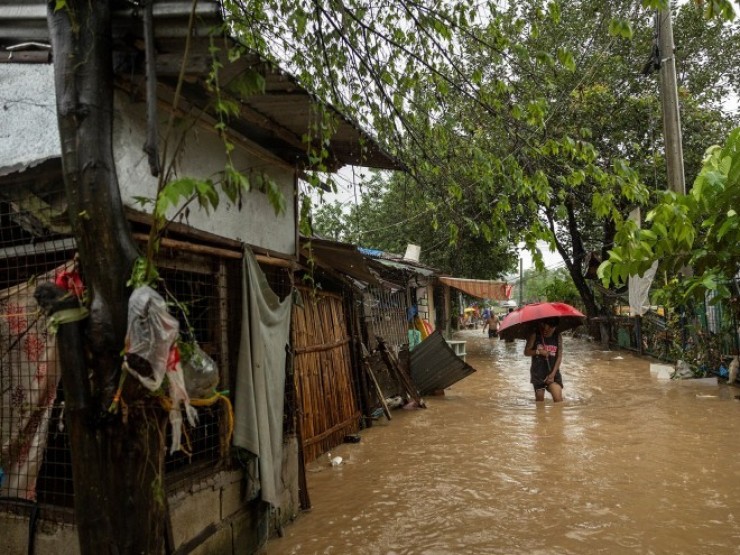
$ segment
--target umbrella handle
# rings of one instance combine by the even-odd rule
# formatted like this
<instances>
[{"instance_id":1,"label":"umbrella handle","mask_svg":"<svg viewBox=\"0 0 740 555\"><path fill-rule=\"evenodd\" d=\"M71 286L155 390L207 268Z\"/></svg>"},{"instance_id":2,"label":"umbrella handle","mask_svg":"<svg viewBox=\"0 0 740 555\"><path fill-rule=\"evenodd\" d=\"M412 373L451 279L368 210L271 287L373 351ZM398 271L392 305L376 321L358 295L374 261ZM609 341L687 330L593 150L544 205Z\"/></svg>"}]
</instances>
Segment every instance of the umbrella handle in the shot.
<instances>
[{"instance_id":1,"label":"umbrella handle","mask_svg":"<svg viewBox=\"0 0 740 555\"><path fill-rule=\"evenodd\" d=\"M546 361L548 368L548 375L552 372L552 368L549 359L549 351L545 356ZM541 332L540 335L543 346L546 346L545 339Z\"/></svg>"}]
</instances>

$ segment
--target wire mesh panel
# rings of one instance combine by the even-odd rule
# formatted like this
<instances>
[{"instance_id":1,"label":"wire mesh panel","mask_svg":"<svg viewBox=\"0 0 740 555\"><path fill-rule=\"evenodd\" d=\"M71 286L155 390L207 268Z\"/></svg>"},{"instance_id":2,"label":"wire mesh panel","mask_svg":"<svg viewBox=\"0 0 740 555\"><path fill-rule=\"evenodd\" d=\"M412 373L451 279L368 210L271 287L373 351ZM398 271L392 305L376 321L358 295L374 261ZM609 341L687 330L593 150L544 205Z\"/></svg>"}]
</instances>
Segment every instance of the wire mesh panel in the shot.
<instances>
[{"instance_id":1,"label":"wire mesh panel","mask_svg":"<svg viewBox=\"0 0 740 555\"><path fill-rule=\"evenodd\" d=\"M714 293L707 294L703 307L703 314L700 315L703 327L709 336L714 338L720 358L726 358L740 354L740 279L735 279L727 284L732 296L719 302Z\"/></svg>"},{"instance_id":2,"label":"wire mesh panel","mask_svg":"<svg viewBox=\"0 0 740 555\"><path fill-rule=\"evenodd\" d=\"M226 393L229 381L229 342L227 338L227 328L230 317L227 308L233 305L233 295L239 295L235 288L228 288L228 273L238 271L238 265L226 265L217 258L193 255L175 251L166 251L164 259L159 262L161 282L160 291L170 304L172 313L179 319L181 338L187 341L195 342L202 351L216 363L220 374L218 389ZM229 408L219 397L208 391L204 400L191 399L191 403L196 406L198 421L195 427L184 426L183 449L167 455L165 462L166 478L169 489L184 487L193 480L214 472L228 462ZM166 445L170 444L171 429L168 428Z\"/></svg>"},{"instance_id":3,"label":"wire mesh panel","mask_svg":"<svg viewBox=\"0 0 740 555\"><path fill-rule=\"evenodd\" d=\"M408 342L407 324L406 315L407 311L405 291L401 290L394 291L380 287L368 287L363 298L365 323L368 335L369 349L377 348L377 337L381 337L388 345L398 348Z\"/></svg>"},{"instance_id":4,"label":"wire mesh panel","mask_svg":"<svg viewBox=\"0 0 740 555\"><path fill-rule=\"evenodd\" d=\"M53 335L48 332L45 317L39 312L33 296L36 284L43 280L60 282L74 269L75 244L63 222L64 193L36 176L38 183L46 184L46 188L20 181L17 188L2 186L0 193L0 510L29 514L29 507L41 507L41 519L59 522L73 522L72 510L74 494L69 443L64 417L64 393L58 366ZM229 389L231 359L228 351L239 333L239 318L233 315L240 305L241 262L212 256L197 256L164 249L159 264L162 279L160 292L170 303L172 313L178 318L184 337L196 341L202 350L216 362L220 371L219 390ZM199 417L197 426L185 429L185 451L168 455L166 462L168 488L185 487L193 481L216 471L229 461L227 405L219 400L212 404L194 399Z\"/></svg>"},{"instance_id":5,"label":"wire mesh panel","mask_svg":"<svg viewBox=\"0 0 740 555\"><path fill-rule=\"evenodd\" d=\"M33 297L36 284L41 281L57 281L69 273L75 245L66 222L63 188L55 173L42 166L18 182L5 183L0 189L0 493L2 510L13 510L37 504L44 507L43 516L55 520L68 520L73 498L70 461L63 416L64 402L54 336L49 333L45 316L40 313Z\"/></svg>"}]
</instances>

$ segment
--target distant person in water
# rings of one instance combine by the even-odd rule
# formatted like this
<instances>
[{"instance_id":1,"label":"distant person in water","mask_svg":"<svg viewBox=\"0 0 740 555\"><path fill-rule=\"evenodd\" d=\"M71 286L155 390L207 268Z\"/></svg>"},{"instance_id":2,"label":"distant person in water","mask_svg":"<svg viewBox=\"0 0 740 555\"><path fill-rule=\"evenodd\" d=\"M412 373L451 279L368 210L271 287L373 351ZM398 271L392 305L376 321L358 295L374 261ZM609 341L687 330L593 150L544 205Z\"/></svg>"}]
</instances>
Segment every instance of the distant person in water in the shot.
<instances>
[{"instance_id":1,"label":"distant person in water","mask_svg":"<svg viewBox=\"0 0 740 555\"><path fill-rule=\"evenodd\" d=\"M562 336L556 331L558 324L558 318L550 318L539 323L535 332L530 335L525 346L524 355L532 357L530 372L531 382L534 388L536 401L545 401L545 390L550 393L555 403L563 401L563 383L560 368L562 357Z\"/></svg>"},{"instance_id":2,"label":"distant person in water","mask_svg":"<svg viewBox=\"0 0 740 555\"><path fill-rule=\"evenodd\" d=\"M483 333L487 332L486 331L486 327L488 330L488 338L498 337L499 323L499 319L497 315L492 311L487 312L483 328Z\"/></svg>"}]
</instances>

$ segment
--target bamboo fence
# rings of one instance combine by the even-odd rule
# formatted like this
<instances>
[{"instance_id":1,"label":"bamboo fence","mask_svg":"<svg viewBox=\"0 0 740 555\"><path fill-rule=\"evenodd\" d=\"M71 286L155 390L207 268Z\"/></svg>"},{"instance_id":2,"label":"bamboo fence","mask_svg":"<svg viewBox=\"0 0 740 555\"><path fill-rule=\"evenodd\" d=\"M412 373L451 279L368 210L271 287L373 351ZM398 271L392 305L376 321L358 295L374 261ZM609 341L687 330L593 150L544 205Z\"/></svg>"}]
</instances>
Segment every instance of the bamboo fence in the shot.
<instances>
[{"instance_id":1,"label":"bamboo fence","mask_svg":"<svg viewBox=\"0 0 740 555\"><path fill-rule=\"evenodd\" d=\"M348 330L340 295L299 287L303 300L303 306L294 305L292 317L292 341L294 348L294 374L296 397L305 464L311 461L344 441L344 436L358 431L361 417L352 382L352 365L350 351L351 340Z\"/></svg>"}]
</instances>

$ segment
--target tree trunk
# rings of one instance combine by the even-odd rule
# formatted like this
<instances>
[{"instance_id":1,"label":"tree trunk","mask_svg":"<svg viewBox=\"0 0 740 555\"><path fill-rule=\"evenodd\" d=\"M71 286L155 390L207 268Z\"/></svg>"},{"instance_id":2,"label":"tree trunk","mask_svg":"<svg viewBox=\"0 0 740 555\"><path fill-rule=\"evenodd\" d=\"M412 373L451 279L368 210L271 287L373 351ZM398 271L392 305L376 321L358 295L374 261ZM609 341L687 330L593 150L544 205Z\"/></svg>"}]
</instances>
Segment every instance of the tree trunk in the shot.
<instances>
[{"instance_id":1,"label":"tree trunk","mask_svg":"<svg viewBox=\"0 0 740 555\"><path fill-rule=\"evenodd\" d=\"M73 324L79 330L60 330L59 349L66 397L75 401L69 413L76 514L81 554L161 553L165 508L163 478L165 413L133 378L126 379L125 416L110 416L106 409L114 394L121 371L121 351L124 345L129 291L126 285L137 251L126 222L116 176L112 145L113 107L110 0L67 0L66 6L55 12L56 2L50 0L48 21L53 50L58 119L62 151L62 162L71 226L77 242L85 283L90 296L90 315L83 325Z\"/></svg>"},{"instance_id":2,"label":"tree trunk","mask_svg":"<svg viewBox=\"0 0 740 555\"><path fill-rule=\"evenodd\" d=\"M564 262L584 305L587 317L592 318L598 316L600 312L596 302L595 297L584 277L582 269L583 260L585 259L585 251L582 238L576 217L574 208L571 201L567 201L565 204L568 214L568 231L571 239L572 253L568 253L565 248L558 239L555 231L554 220L551 214L548 214L549 225L554 238L556 247Z\"/></svg>"}]
</instances>

